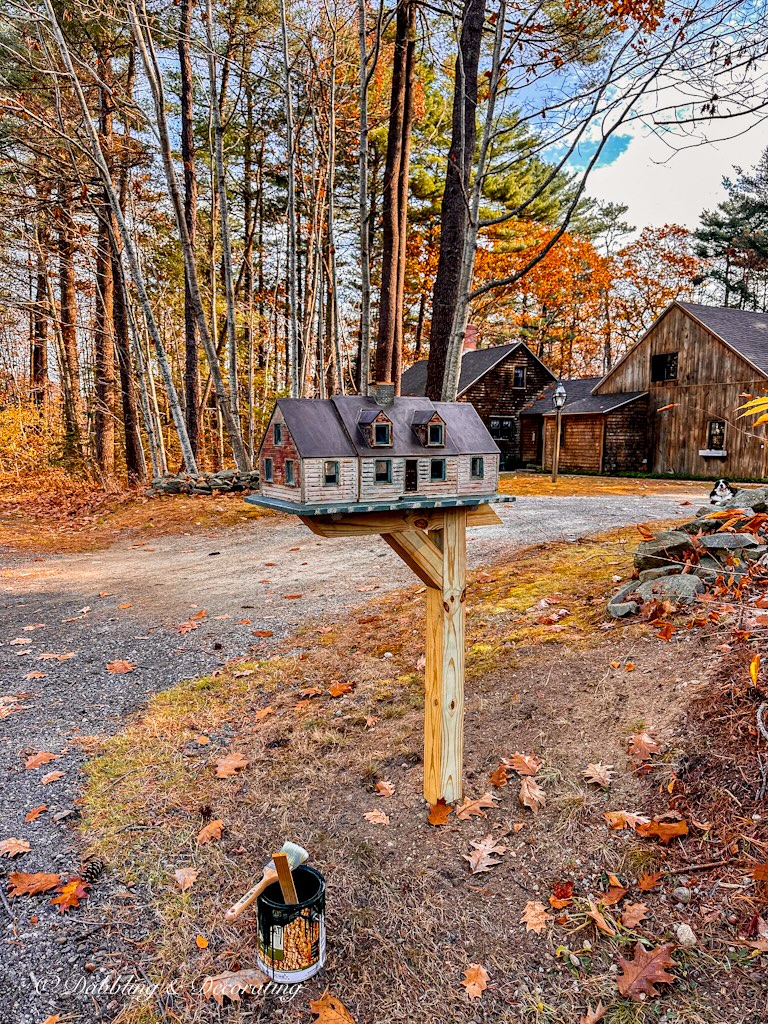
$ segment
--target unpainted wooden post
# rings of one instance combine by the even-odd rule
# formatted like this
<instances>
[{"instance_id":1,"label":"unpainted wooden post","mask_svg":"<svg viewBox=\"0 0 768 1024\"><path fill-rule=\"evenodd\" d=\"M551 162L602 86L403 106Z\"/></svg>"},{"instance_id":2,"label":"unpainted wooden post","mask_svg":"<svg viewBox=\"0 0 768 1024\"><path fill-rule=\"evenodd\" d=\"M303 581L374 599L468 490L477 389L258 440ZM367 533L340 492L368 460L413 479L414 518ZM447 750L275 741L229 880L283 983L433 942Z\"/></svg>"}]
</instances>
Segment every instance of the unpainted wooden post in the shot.
<instances>
[{"instance_id":1,"label":"unpainted wooden post","mask_svg":"<svg viewBox=\"0 0 768 1024\"><path fill-rule=\"evenodd\" d=\"M466 589L466 508L445 510L443 529L430 531L429 537L442 552L443 567L441 588L430 586L427 591L427 618L425 696L424 797L431 804L442 798L449 804L462 798L465 603Z\"/></svg>"}]
</instances>

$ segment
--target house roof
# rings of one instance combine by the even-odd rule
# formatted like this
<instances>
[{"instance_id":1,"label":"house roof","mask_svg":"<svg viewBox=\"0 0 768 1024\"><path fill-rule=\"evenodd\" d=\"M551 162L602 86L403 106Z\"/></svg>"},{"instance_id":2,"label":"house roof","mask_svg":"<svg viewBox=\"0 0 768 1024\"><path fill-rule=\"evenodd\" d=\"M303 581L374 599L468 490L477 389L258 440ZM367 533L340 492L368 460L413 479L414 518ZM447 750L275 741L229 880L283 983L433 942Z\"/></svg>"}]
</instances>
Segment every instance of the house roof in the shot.
<instances>
[{"instance_id":1,"label":"house roof","mask_svg":"<svg viewBox=\"0 0 768 1024\"><path fill-rule=\"evenodd\" d=\"M496 454L499 450L473 406L467 403L434 403L425 398L399 397L389 406L379 407L373 399L361 396L336 396L328 400L280 398L277 403L300 456L304 458L347 457L363 456L372 457L475 454ZM369 447L360 426L363 419L370 421L372 411L384 411L392 423L392 446ZM444 446L427 450L414 432L415 423L431 417L436 411L446 425Z\"/></svg>"},{"instance_id":2,"label":"house roof","mask_svg":"<svg viewBox=\"0 0 768 1024\"><path fill-rule=\"evenodd\" d=\"M552 376L551 372L531 351L523 342L518 341L510 344L463 352L458 391L458 395L462 394L508 356L521 347L527 351ZM401 391L404 396L423 396L426 390L427 374L427 360L420 360L405 371L401 380Z\"/></svg>"},{"instance_id":3,"label":"house roof","mask_svg":"<svg viewBox=\"0 0 768 1024\"><path fill-rule=\"evenodd\" d=\"M764 374L768 376L768 314L726 307L715 307L697 303L677 302L677 305L692 315Z\"/></svg>"},{"instance_id":4,"label":"house roof","mask_svg":"<svg viewBox=\"0 0 768 1024\"><path fill-rule=\"evenodd\" d=\"M644 396L648 392L628 392L606 395L592 395L592 390L601 378L594 377L590 378L580 378L562 381L567 396L562 415L593 415L606 414ZM552 384L542 392L541 396L521 410L521 415L539 415L550 416L556 413L552 401L552 396L556 385Z\"/></svg>"}]
</instances>

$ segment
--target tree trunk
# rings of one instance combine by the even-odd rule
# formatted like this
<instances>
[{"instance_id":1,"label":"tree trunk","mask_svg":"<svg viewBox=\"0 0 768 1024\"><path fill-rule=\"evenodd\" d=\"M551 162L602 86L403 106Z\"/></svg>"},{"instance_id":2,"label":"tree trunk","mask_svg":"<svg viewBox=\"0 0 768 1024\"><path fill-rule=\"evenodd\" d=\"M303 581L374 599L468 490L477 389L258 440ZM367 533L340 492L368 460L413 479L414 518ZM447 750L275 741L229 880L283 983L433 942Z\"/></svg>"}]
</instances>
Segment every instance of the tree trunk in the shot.
<instances>
[{"instance_id":1,"label":"tree trunk","mask_svg":"<svg viewBox=\"0 0 768 1024\"><path fill-rule=\"evenodd\" d=\"M77 299L75 265L75 232L72 211L72 199L67 182L61 182L58 189L58 205L61 212L58 225L59 283L59 316L62 345L62 373L64 380L64 455L67 460L82 461L83 457L81 428L82 420L82 404L80 391L79 366L77 343Z\"/></svg>"},{"instance_id":2,"label":"tree trunk","mask_svg":"<svg viewBox=\"0 0 768 1024\"><path fill-rule=\"evenodd\" d=\"M392 367L392 380L395 385L395 393L399 396L403 361L403 326L408 207L410 150L414 111L415 17L416 6L412 1L408 7L408 13L404 108L402 133L401 162L398 177L398 240L397 263L397 299Z\"/></svg>"},{"instance_id":3,"label":"tree trunk","mask_svg":"<svg viewBox=\"0 0 768 1024\"><path fill-rule=\"evenodd\" d=\"M180 127L181 147L184 175L184 217L193 253L196 249L197 231L197 182L193 114L193 78L190 42L190 23L193 0L180 0L180 18L178 47L181 82L180 96L181 104L181 123ZM196 317L190 291L190 282L185 268L184 327L185 349L184 389L185 397L185 418L191 448L197 458L199 454L199 441L200 427L199 420L200 388L199 355Z\"/></svg>"},{"instance_id":4,"label":"tree trunk","mask_svg":"<svg viewBox=\"0 0 768 1024\"><path fill-rule=\"evenodd\" d=\"M286 352L286 370L290 385L290 393L292 397L298 397L300 392L299 369L299 339L297 276L297 239L295 185L295 146L293 116L293 104L291 84L285 0L280 0L280 12L282 43L283 69L285 89L288 197L287 208L287 268L288 334Z\"/></svg>"},{"instance_id":5,"label":"tree trunk","mask_svg":"<svg viewBox=\"0 0 768 1024\"><path fill-rule=\"evenodd\" d=\"M48 228L44 218L46 214L41 201L40 219L36 231L36 253L35 296L33 304L30 362L31 395L33 403L40 408L44 407L48 384L48 330L50 313L48 294L48 249L50 240ZM43 196L38 188L38 199L48 199Z\"/></svg>"},{"instance_id":6,"label":"tree trunk","mask_svg":"<svg viewBox=\"0 0 768 1024\"><path fill-rule=\"evenodd\" d=\"M407 0L400 0L397 10L387 148L384 177L382 210L383 224L383 239L379 319L376 352L376 382L387 382L393 379L397 313L399 233L400 226L399 205L399 178L403 156L403 135L406 101L408 30L411 3Z\"/></svg>"},{"instance_id":7,"label":"tree trunk","mask_svg":"<svg viewBox=\"0 0 768 1024\"><path fill-rule=\"evenodd\" d=\"M112 267L112 247L110 233L111 212L108 195L104 191L97 212L98 220L96 266L95 322L94 339L95 407L94 423L96 463L102 475L108 478L114 474L115 464L115 350L114 327L114 285ZM112 78L112 55L106 47L98 57L97 66L102 84L99 89L99 129L102 148L108 168L111 173L113 156L113 122L114 102L111 94Z\"/></svg>"},{"instance_id":8,"label":"tree trunk","mask_svg":"<svg viewBox=\"0 0 768 1024\"><path fill-rule=\"evenodd\" d=\"M370 366L370 301L371 297L368 192L368 81L367 53L366 0L358 0L359 59L360 63L359 96L359 160L358 173L359 235L361 270L361 305L357 376L357 386L360 394L367 395L369 388Z\"/></svg>"},{"instance_id":9,"label":"tree trunk","mask_svg":"<svg viewBox=\"0 0 768 1024\"><path fill-rule=\"evenodd\" d=\"M452 118L452 132L441 211L441 231L439 259L433 294L426 395L434 400L441 400L449 344L458 302L462 263L468 227L469 184L476 139L476 116L478 85L478 69L483 27L485 0L465 0L456 66Z\"/></svg>"}]
</instances>

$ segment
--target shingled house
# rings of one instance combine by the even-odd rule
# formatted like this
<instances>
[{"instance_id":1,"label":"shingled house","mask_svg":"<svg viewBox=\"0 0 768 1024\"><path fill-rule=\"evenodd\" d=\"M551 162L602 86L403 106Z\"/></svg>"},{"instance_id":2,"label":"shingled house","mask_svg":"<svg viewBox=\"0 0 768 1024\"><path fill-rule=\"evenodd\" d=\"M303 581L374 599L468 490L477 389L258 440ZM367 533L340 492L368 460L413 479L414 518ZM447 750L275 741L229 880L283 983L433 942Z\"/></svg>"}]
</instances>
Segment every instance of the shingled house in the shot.
<instances>
[{"instance_id":1,"label":"shingled house","mask_svg":"<svg viewBox=\"0 0 768 1024\"><path fill-rule=\"evenodd\" d=\"M763 479L768 473L764 428L753 429L751 421L738 418L738 407L751 397L768 393L768 314L675 301L605 377L563 382L568 396L562 418L560 469L610 473L638 471L711 478ZM522 461L551 467L555 420L550 388L521 412Z\"/></svg>"},{"instance_id":2,"label":"shingled house","mask_svg":"<svg viewBox=\"0 0 768 1024\"><path fill-rule=\"evenodd\" d=\"M520 411L557 378L522 341L511 344L463 352L457 398L459 402L471 403L499 447L501 469L511 469L521 464ZM401 393L405 396L424 396L426 391L427 361L422 359L404 372L401 382Z\"/></svg>"},{"instance_id":3,"label":"shingled house","mask_svg":"<svg viewBox=\"0 0 768 1024\"><path fill-rule=\"evenodd\" d=\"M278 398L259 451L260 489L263 496L300 504L326 504L396 502L406 499L436 499L494 495L497 489L499 449L470 404L432 402L425 398L394 398L393 385L380 385L371 396L336 396L327 400Z\"/></svg>"}]
</instances>

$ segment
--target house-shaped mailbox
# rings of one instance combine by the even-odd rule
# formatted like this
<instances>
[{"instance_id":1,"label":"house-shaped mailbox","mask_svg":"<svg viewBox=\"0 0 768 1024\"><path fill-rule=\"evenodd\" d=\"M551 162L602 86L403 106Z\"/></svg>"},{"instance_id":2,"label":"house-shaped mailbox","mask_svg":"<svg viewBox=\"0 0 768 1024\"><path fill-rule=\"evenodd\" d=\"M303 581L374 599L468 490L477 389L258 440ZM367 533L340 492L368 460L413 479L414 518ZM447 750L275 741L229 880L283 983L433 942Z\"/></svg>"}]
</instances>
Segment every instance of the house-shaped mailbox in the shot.
<instances>
[{"instance_id":1,"label":"house-shaped mailbox","mask_svg":"<svg viewBox=\"0 0 768 1024\"><path fill-rule=\"evenodd\" d=\"M259 452L260 490L246 499L250 503L294 514L317 536L332 538L379 535L415 573L426 586L426 608L424 795L430 804L442 799L452 803L461 798L464 690L464 639L466 608L466 528L502 524L489 502L515 499L498 495L499 449L471 403L434 403L425 397L395 397L393 385L379 383L370 396L336 396L329 399L278 399Z\"/></svg>"},{"instance_id":2,"label":"house-shaped mailbox","mask_svg":"<svg viewBox=\"0 0 768 1024\"><path fill-rule=\"evenodd\" d=\"M377 509L478 503L496 494L500 451L472 404L434 402L422 397L394 397L392 385L379 385L370 396L336 396L329 399L278 399L259 452L260 492L274 506L331 506L335 511L358 510L365 504Z\"/></svg>"}]
</instances>

